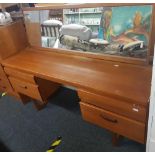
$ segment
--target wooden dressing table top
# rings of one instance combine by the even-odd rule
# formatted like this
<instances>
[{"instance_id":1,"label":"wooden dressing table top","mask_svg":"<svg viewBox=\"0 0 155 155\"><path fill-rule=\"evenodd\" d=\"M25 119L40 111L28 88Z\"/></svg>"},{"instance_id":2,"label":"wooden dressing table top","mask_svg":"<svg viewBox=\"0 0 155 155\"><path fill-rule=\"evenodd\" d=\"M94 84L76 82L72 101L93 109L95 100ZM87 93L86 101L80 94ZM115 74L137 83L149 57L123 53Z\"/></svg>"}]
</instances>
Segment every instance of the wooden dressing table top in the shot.
<instances>
[{"instance_id":1,"label":"wooden dressing table top","mask_svg":"<svg viewBox=\"0 0 155 155\"><path fill-rule=\"evenodd\" d=\"M116 62L99 60L80 56L76 56L54 52L51 49L50 52L33 48L26 48L26 49L15 55L8 58L2 62L4 67L9 67L23 71L45 79L49 80L63 84L73 86L77 88L84 89L96 93L123 100L129 102L135 103L139 103L146 106L150 95L151 77L151 66L140 66L122 63Z\"/></svg>"}]
</instances>

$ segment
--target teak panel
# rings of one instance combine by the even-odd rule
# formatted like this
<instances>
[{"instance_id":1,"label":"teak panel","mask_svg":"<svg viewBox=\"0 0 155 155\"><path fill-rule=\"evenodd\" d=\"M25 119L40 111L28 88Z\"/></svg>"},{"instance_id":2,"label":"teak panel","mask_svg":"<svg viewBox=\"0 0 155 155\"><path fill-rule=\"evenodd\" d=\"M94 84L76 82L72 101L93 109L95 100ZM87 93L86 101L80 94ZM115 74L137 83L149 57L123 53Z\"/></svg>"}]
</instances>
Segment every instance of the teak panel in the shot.
<instances>
[{"instance_id":1,"label":"teak panel","mask_svg":"<svg viewBox=\"0 0 155 155\"><path fill-rule=\"evenodd\" d=\"M48 52L55 52L69 55L76 56L81 56L87 58L87 57L90 58L106 61L112 61L117 63L118 62L126 63L130 64L141 65L145 65L145 67L147 62L146 59L136 58L125 57L114 55L103 54L90 52L87 52L72 50L60 48L52 48L40 47L32 45L31 46L31 47L36 49L36 50Z\"/></svg>"},{"instance_id":2,"label":"teak panel","mask_svg":"<svg viewBox=\"0 0 155 155\"><path fill-rule=\"evenodd\" d=\"M94 106L89 105L82 102L81 101L80 105L82 113L83 119L89 122L105 128L122 135L137 141L141 143L145 143L145 124L139 122L134 120L129 119L120 115L118 115L114 113L98 108Z\"/></svg>"},{"instance_id":3,"label":"teak panel","mask_svg":"<svg viewBox=\"0 0 155 155\"><path fill-rule=\"evenodd\" d=\"M31 45L40 46L41 46L41 28L39 23L33 23L28 21L26 22L25 23L26 29L28 40Z\"/></svg>"},{"instance_id":4,"label":"teak panel","mask_svg":"<svg viewBox=\"0 0 155 155\"><path fill-rule=\"evenodd\" d=\"M12 85L16 92L26 95L33 98L34 99L36 99L40 101L43 101L39 91L38 86L24 81L11 77L9 77L9 79Z\"/></svg>"},{"instance_id":5,"label":"teak panel","mask_svg":"<svg viewBox=\"0 0 155 155\"><path fill-rule=\"evenodd\" d=\"M10 93L11 92L12 94L13 90L12 87L9 82L10 81L5 80L1 80L0 83L0 90L1 92L5 92Z\"/></svg>"},{"instance_id":6,"label":"teak panel","mask_svg":"<svg viewBox=\"0 0 155 155\"><path fill-rule=\"evenodd\" d=\"M32 74L27 74L25 73L11 68L5 67L4 69L6 74L9 76L13 77L18 78L31 83L36 84L34 77Z\"/></svg>"},{"instance_id":7,"label":"teak panel","mask_svg":"<svg viewBox=\"0 0 155 155\"><path fill-rule=\"evenodd\" d=\"M4 71L2 66L1 65L0 63L0 89L3 93L3 91L6 92L13 92L12 86L11 85Z\"/></svg>"},{"instance_id":8,"label":"teak panel","mask_svg":"<svg viewBox=\"0 0 155 155\"><path fill-rule=\"evenodd\" d=\"M7 92L9 90L7 89L9 88L5 87L0 86L0 92Z\"/></svg>"},{"instance_id":9,"label":"teak panel","mask_svg":"<svg viewBox=\"0 0 155 155\"><path fill-rule=\"evenodd\" d=\"M5 78L7 78L3 69L2 65L0 63L0 77Z\"/></svg>"},{"instance_id":10,"label":"teak panel","mask_svg":"<svg viewBox=\"0 0 155 155\"><path fill-rule=\"evenodd\" d=\"M8 84L8 81L3 81L5 80L1 81L0 82L0 88L2 92L13 92L13 90L9 82Z\"/></svg>"},{"instance_id":11,"label":"teak panel","mask_svg":"<svg viewBox=\"0 0 155 155\"><path fill-rule=\"evenodd\" d=\"M4 79L0 78L0 86L10 88L11 90L11 86L8 80L9 79Z\"/></svg>"},{"instance_id":12,"label":"teak panel","mask_svg":"<svg viewBox=\"0 0 155 155\"><path fill-rule=\"evenodd\" d=\"M37 83L39 87L39 91L41 95L43 100L46 101L47 101L47 100L50 96L51 95L52 95L57 91L60 86L60 84L50 81L42 79L36 77L36 83Z\"/></svg>"},{"instance_id":13,"label":"teak panel","mask_svg":"<svg viewBox=\"0 0 155 155\"><path fill-rule=\"evenodd\" d=\"M134 120L140 121L145 123L147 119L146 116L147 112L146 112L147 107L145 107L136 103L136 102L132 104L127 102L125 102L115 99L104 96L103 96L96 94L92 93L82 90L78 90L78 94L82 102L88 103L96 106L118 114L120 114L129 118L136 119Z\"/></svg>"},{"instance_id":14,"label":"teak panel","mask_svg":"<svg viewBox=\"0 0 155 155\"><path fill-rule=\"evenodd\" d=\"M141 66L122 63L116 62L99 60L80 56L75 56L53 52L47 52L36 49L31 48L27 48L19 54L2 61L3 66L8 67L29 73L34 74L34 76L53 81L54 82L72 86L102 95L110 97L124 101L128 101L128 102L141 104L145 106L148 104L148 100L150 95L151 79L152 68L149 66Z\"/></svg>"},{"instance_id":15,"label":"teak panel","mask_svg":"<svg viewBox=\"0 0 155 155\"><path fill-rule=\"evenodd\" d=\"M0 60L4 59L24 49L28 44L27 40L26 33L24 26L24 23L22 21L18 21L14 23L11 23L5 26L1 26L0 29Z\"/></svg>"}]
</instances>

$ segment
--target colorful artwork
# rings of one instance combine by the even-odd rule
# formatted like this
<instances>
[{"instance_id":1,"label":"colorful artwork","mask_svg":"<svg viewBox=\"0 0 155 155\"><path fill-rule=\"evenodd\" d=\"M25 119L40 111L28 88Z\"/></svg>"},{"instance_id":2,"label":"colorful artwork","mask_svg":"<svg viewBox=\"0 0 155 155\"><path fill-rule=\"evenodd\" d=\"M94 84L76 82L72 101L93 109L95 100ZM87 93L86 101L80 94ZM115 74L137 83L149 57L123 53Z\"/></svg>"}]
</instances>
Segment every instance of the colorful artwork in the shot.
<instances>
[{"instance_id":1,"label":"colorful artwork","mask_svg":"<svg viewBox=\"0 0 155 155\"><path fill-rule=\"evenodd\" d=\"M139 39L144 41L147 43L148 43L148 39L150 28L150 23L152 11L152 7L150 6L127 6L125 7L115 7L103 9L103 17L104 19L103 26L105 29L105 37L110 41L114 41L112 40L118 39L125 36L130 39L138 37ZM132 33L134 35L129 35Z\"/></svg>"},{"instance_id":2,"label":"colorful artwork","mask_svg":"<svg viewBox=\"0 0 155 155\"><path fill-rule=\"evenodd\" d=\"M151 21L152 10L152 6L146 5L144 6L129 6L117 7L103 8L103 14L102 12L101 22L100 26L103 27L103 33L104 39L108 41L112 45L107 48L107 51L112 49L111 46L114 45L118 48L118 46L122 48L122 50L126 50L125 52L119 53L120 55L138 57L142 58L146 57L147 49L149 41L149 36ZM116 44L118 45L117 47Z\"/></svg>"},{"instance_id":3,"label":"colorful artwork","mask_svg":"<svg viewBox=\"0 0 155 155\"><path fill-rule=\"evenodd\" d=\"M54 38L53 44L48 44L48 47L60 48L71 49L69 50L88 52L96 53L113 55L127 57L138 58L145 59L147 56L149 40L151 25L152 9L152 5L138 5L136 6L130 6L108 7L89 8L75 9L67 9L63 10L63 22L59 28L59 32L57 36L53 35L54 29L55 26L52 26L54 20L56 19L49 19L46 12L41 11L40 14L44 18L40 18L40 24L48 26L48 32L50 32L46 39L48 42ZM56 22L58 23L60 19ZM46 22L45 20L46 16Z\"/></svg>"},{"instance_id":4,"label":"colorful artwork","mask_svg":"<svg viewBox=\"0 0 155 155\"><path fill-rule=\"evenodd\" d=\"M149 36L151 23L152 7L151 5L145 5L143 6L130 6L110 7L106 7L100 8L101 12L101 17L97 35L95 37L93 30L94 29L88 30L88 29L87 25L83 25L86 27L82 27L81 30L77 29L81 26L77 25L74 29L77 33L79 35L73 35L73 27L75 27L75 25L70 25L70 29L69 33L64 33L61 38L60 41L61 44L65 45L66 48L83 51L85 52L89 51L89 52L105 54L115 55L127 57L140 58L145 59L147 55L148 48L149 42ZM87 32L91 32L91 36L90 34L88 39L81 39L80 34L81 35ZM61 29L65 29L65 25L61 27L63 28ZM84 32L80 31L84 29Z\"/></svg>"}]
</instances>

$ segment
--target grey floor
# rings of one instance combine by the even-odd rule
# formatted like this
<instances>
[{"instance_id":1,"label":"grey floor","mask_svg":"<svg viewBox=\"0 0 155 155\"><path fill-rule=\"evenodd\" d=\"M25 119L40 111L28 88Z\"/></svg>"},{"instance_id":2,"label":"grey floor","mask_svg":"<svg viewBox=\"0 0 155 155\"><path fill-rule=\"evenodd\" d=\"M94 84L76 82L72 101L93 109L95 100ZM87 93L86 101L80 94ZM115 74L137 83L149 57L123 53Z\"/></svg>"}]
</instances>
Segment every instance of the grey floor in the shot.
<instances>
[{"instance_id":1,"label":"grey floor","mask_svg":"<svg viewBox=\"0 0 155 155\"><path fill-rule=\"evenodd\" d=\"M145 151L145 145L143 145L128 139L123 139L119 147L113 147L111 143L111 134L109 131L83 121L81 116L79 107L77 94L75 91L65 88L61 88L60 90L54 98L50 99L48 104L46 108L38 112L33 106L33 102L23 106L20 102L9 96L5 96L0 99L0 151L19 151L23 152L28 151L44 152L48 149L52 141L58 136L62 136L62 143L57 147L55 151L60 152L60 151L65 152L77 152L81 151L84 152L88 151L107 152L114 151L119 152L126 151L124 152L139 151Z\"/></svg>"}]
</instances>

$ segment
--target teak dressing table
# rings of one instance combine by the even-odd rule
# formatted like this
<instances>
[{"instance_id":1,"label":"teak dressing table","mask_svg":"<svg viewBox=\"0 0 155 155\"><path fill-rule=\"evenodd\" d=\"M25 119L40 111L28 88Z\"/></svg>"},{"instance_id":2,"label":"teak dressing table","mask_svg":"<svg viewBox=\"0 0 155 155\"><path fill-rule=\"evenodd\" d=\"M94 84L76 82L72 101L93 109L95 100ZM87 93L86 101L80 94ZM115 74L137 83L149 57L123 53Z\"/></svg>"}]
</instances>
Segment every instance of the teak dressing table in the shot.
<instances>
[{"instance_id":1,"label":"teak dressing table","mask_svg":"<svg viewBox=\"0 0 155 155\"><path fill-rule=\"evenodd\" d=\"M50 49L32 46L28 42L24 25L22 21L17 21L17 22L1 27L0 28L0 90L18 98L25 104L32 99L37 109L43 108L46 104L49 96L54 94L61 85L68 85L76 88L80 99L80 106L83 119L89 122L114 132L116 136L121 135L144 144L146 142L146 138L148 113L152 69L151 65L137 65L129 63L105 60L86 56L83 54L72 54L71 52L67 53L57 49Z\"/></svg>"}]
</instances>

